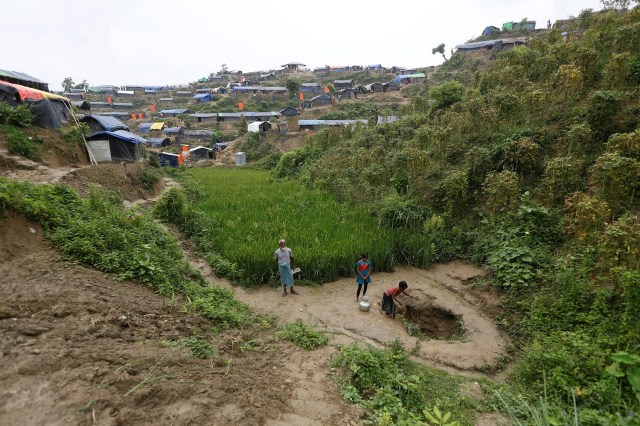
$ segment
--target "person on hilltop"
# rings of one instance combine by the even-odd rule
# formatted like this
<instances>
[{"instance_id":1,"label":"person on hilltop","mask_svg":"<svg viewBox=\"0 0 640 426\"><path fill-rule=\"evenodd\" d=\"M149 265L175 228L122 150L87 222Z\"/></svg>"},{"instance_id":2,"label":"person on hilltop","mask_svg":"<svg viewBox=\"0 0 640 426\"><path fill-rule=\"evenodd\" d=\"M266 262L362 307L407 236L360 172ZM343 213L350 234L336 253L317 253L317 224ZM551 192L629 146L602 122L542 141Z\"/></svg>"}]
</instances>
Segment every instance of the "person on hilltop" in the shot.
<instances>
[{"instance_id":1,"label":"person on hilltop","mask_svg":"<svg viewBox=\"0 0 640 426\"><path fill-rule=\"evenodd\" d=\"M371 282L370 271L370 263L368 259L368 253L365 252L361 254L360 259L356 262L355 267L357 287L356 302L359 301L360 293L362 289L363 291L362 295L365 296L367 291L368 284L372 283Z\"/></svg>"},{"instance_id":2,"label":"person on hilltop","mask_svg":"<svg viewBox=\"0 0 640 426\"><path fill-rule=\"evenodd\" d=\"M398 287L393 287L388 289L383 293L382 308L386 315L395 318L396 312L396 308L395 303L402 304L397 298L400 294L404 294L409 297L413 297L405 292L409 285L404 281L400 281Z\"/></svg>"},{"instance_id":3,"label":"person on hilltop","mask_svg":"<svg viewBox=\"0 0 640 426\"><path fill-rule=\"evenodd\" d=\"M282 297L287 296L287 286L292 294L299 295L299 293L293 288L294 284L292 269L295 261L290 248L286 247L286 241L282 238L279 242L279 248L275 252L275 259L278 264L280 277L283 288Z\"/></svg>"}]
</instances>

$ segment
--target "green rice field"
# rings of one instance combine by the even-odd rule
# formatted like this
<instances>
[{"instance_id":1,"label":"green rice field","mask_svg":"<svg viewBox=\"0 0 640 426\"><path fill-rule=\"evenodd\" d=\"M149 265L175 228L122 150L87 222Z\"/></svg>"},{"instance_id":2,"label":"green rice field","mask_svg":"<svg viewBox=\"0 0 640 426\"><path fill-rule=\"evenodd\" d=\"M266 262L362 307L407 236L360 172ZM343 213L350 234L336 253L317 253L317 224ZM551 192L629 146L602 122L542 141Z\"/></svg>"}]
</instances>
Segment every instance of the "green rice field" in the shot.
<instances>
[{"instance_id":1,"label":"green rice field","mask_svg":"<svg viewBox=\"0 0 640 426\"><path fill-rule=\"evenodd\" d=\"M362 251L368 252L374 271L392 271L395 233L390 229L380 229L368 211L349 205L338 203L331 194L308 190L298 183L289 181L274 181L268 172L243 168L202 168L190 170L202 198L196 208L218 219L222 224L217 234L222 247L220 255L238 264L253 283L261 283L276 280L277 265L273 257L280 238L286 239L287 246L291 248L298 267L302 268L302 278L318 282L328 282L344 276L354 276L354 264Z\"/></svg>"}]
</instances>

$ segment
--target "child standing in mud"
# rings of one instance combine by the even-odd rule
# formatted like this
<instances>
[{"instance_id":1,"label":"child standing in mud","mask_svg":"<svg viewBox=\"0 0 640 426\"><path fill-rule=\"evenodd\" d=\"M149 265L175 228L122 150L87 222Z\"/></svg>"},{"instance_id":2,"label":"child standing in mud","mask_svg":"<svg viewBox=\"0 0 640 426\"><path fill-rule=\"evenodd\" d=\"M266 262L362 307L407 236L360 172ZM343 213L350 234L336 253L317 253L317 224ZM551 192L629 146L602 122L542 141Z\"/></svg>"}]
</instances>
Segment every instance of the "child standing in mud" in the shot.
<instances>
[{"instance_id":1,"label":"child standing in mud","mask_svg":"<svg viewBox=\"0 0 640 426\"><path fill-rule=\"evenodd\" d=\"M413 297L406 293L406 289L408 288L408 284L404 281L400 281L398 287L393 287L388 289L383 293L382 308L386 315L391 316L395 319L396 312L396 308L395 303L402 304L397 298L400 294L404 294L409 297Z\"/></svg>"},{"instance_id":2,"label":"child standing in mud","mask_svg":"<svg viewBox=\"0 0 640 426\"><path fill-rule=\"evenodd\" d=\"M363 296L365 296L367 291L368 284L372 283L371 282L370 273L370 263L368 260L368 253L365 252L361 254L361 259L356 262L355 267L356 279L358 287L357 288L356 303L359 299L361 290L363 289Z\"/></svg>"}]
</instances>

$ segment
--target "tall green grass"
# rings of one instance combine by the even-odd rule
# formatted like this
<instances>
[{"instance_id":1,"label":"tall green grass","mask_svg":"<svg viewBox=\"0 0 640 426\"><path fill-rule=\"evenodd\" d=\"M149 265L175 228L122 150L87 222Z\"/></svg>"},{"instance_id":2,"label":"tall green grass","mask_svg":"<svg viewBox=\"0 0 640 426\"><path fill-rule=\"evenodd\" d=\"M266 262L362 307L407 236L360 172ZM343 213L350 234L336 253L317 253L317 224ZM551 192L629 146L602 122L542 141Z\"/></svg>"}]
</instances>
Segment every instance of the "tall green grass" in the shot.
<instances>
[{"instance_id":1,"label":"tall green grass","mask_svg":"<svg viewBox=\"0 0 640 426\"><path fill-rule=\"evenodd\" d=\"M286 239L288 246L292 249L296 265L302 268L304 278L319 282L329 282L341 277L353 275L354 263L362 251L368 252L374 271L391 271L394 264L394 248L396 244L396 235L393 230L380 228L366 209L338 203L331 194L308 190L297 182L272 180L269 173L260 170L203 168L192 170L192 177L202 197L195 207L206 214L216 218L220 225L215 234L223 257L238 264L251 282L262 283L276 279L277 269L274 254L280 238Z\"/></svg>"}]
</instances>

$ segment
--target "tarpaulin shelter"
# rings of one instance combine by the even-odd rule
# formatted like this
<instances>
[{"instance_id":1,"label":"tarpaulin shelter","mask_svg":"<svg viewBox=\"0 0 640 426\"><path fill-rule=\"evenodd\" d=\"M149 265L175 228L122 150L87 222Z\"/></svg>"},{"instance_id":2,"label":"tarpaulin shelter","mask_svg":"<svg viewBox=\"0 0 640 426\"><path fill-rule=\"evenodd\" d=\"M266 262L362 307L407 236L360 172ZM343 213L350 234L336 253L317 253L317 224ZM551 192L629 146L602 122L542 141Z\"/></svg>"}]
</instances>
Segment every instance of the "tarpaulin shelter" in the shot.
<instances>
[{"instance_id":1,"label":"tarpaulin shelter","mask_svg":"<svg viewBox=\"0 0 640 426\"><path fill-rule=\"evenodd\" d=\"M134 106L133 103L117 103L115 102L111 104L111 105L113 109L129 110L133 109Z\"/></svg>"},{"instance_id":2,"label":"tarpaulin shelter","mask_svg":"<svg viewBox=\"0 0 640 426\"><path fill-rule=\"evenodd\" d=\"M106 131L93 134L86 139L90 150L97 162L111 162L115 161L126 162L139 162L143 160L142 144L146 142L146 139L124 130L118 130L114 131Z\"/></svg>"},{"instance_id":3,"label":"tarpaulin shelter","mask_svg":"<svg viewBox=\"0 0 640 426\"><path fill-rule=\"evenodd\" d=\"M179 154L162 152L158 154L159 161L162 167L172 167L177 168L183 161L183 157Z\"/></svg>"},{"instance_id":4,"label":"tarpaulin shelter","mask_svg":"<svg viewBox=\"0 0 640 426\"><path fill-rule=\"evenodd\" d=\"M76 101L72 102L72 105L81 110L86 110L86 111L90 110L90 103L84 100L79 100L81 101Z\"/></svg>"},{"instance_id":5,"label":"tarpaulin shelter","mask_svg":"<svg viewBox=\"0 0 640 426\"><path fill-rule=\"evenodd\" d=\"M12 86L7 85L3 84L0 84L0 102L5 102L13 106L18 105L21 103L20 95L17 89Z\"/></svg>"},{"instance_id":6,"label":"tarpaulin shelter","mask_svg":"<svg viewBox=\"0 0 640 426\"><path fill-rule=\"evenodd\" d=\"M159 112L160 116L164 117L169 116L174 117L181 114L186 114L193 113L194 111L187 109L165 109L160 111Z\"/></svg>"},{"instance_id":7,"label":"tarpaulin shelter","mask_svg":"<svg viewBox=\"0 0 640 426\"><path fill-rule=\"evenodd\" d=\"M128 131L131 129L123 123L117 118L105 115L88 114L81 118L80 117L80 121L85 123L89 126L93 133L103 132L105 131L109 132L113 132L119 130L123 130Z\"/></svg>"},{"instance_id":8,"label":"tarpaulin shelter","mask_svg":"<svg viewBox=\"0 0 640 426\"><path fill-rule=\"evenodd\" d=\"M43 82L38 79L27 74L21 72L4 70L0 70L0 81L4 81L39 90L43 91L48 92L48 83Z\"/></svg>"},{"instance_id":9,"label":"tarpaulin shelter","mask_svg":"<svg viewBox=\"0 0 640 426\"><path fill-rule=\"evenodd\" d=\"M415 83L423 81L426 79L426 75L423 73L415 73L411 74L403 74L396 76L395 81L398 83L408 84L411 83Z\"/></svg>"},{"instance_id":10,"label":"tarpaulin shelter","mask_svg":"<svg viewBox=\"0 0 640 426\"><path fill-rule=\"evenodd\" d=\"M210 130L186 130L184 133L184 137L190 139L195 139L206 140L211 141L211 136L214 132Z\"/></svg>"},{"instance_id":11,"label":"tarpaulin shelter","mask_svg":"<svg viewBox=\"0 0 640 426\"><path fill-rule=\"evenodd\" d=\"M165 125L165 123L163 122L155 122L150 126L150 130L153 131L161 131L164 129Z\"/></svg>"},{"instance_id":12,"label":"tarpaulin shelter","mask_svg":"<svg viewBox=\"0 0 640 426\"><path fill-rule=\"evenodd\" d=\"M486 36L494 34L496 32L500 31L500 29L494 26L486 26L482 33L483 36Z\"/></svg>"},{"instance_id":13,"label":"tarpaulin shelter","mask_svg":"<svg viewBox=\"0 0 640 426\"><path fill-rule=\"evenodd\" d=\"M83 95L82 93L66 92L62 94L64 95L63 96L73 101L78 100L83 100Z\"/></svg>"},{"instance_id":14,"label":"tarpaulin shelter","mask_svg":"<svg viewBox=\"0 0 640 426\"><path fill-rule=\"evenodd\" d=\"M188 114L192 117L196 119L198 123L203 122L211 121L213 122L217 122L218 120L218 114L216 113L197 113L193 114Z\"/></svg>"},{"instance_id":15,"label":"tarpaulin shelter","mask_svg":"<svg viewBox=\"0 0 640 426\"><path fill-rule=\"evenodd\" d=\"M218 142L213 144L214 148L217 151L222 151L227 148L227 146L231 143L227 142Z\"/></svg>"},{"instance_id":16,"label":"tarpaulin shelter","mask_svg":"<svg viewBox=\"0 0 640 426\"><path fill-rule=\"evenodd\" d=\"M163 147L171 145L171 139L167 137L163 137L165 138L148 138L147 141L146 145L152 147Z\"/></svg>"},{"instance_id":17,"label":"tarpaulin shelter","mask_svg":"<svg viewBox=\"0 0 640 426\"><path fill-rule=\"evenodd\" d=\"M209 93L200 93L202 94L197 94L193 96L193 99L199 102L204 103L210 102L213 101L213 96Z\"/></svg>"},{"instance_id":18,"label":"tarpaulin shelter","mask_svg":"<svg viewBox=\"0 0 640 426\"><path fill-rule=\"evenodd\" d=\"M17 105L21 103L26 103L35 117L34 122L35 125L46 128L59 128L62 123L66 122L70 113L71 105L70 101L65 97L33 88L20 85L4 81L0 81L0 99L13 105Z\"/></svg>"},{"instance_id":19,"label":"tarpaulin shelter","mask_svg":"<svg viewBox=\"0 0 640 426\"><path fill-rule=\"evenodd\" d=\"M257 133L270 131L272 126L270 122L266 121L255 121L257 122L252 122L248 124L247 131Z\"/></svg>"},{"instance_id":20,"label":"tarpaulin shelter","mask_svg":"<svg viewBox=\"0 0 640 426\"><path fill-rule=\"evenodd\" d=\"M152 123L140 123L138 127L137 132L142 134L146 134L150 133L150 128L151 130Z\"/></svg>"},{"instance_id":21,"label":"tarpaulin shelter","mask_svg":"<svg viewBox=\"0 0 640 426\"><path fill-rule=\"evenodd\" d=\"M172 127L168 128L164 128L162 132L166 135L177 136L183 134L183 133L185 129L184 127Z\"/></svg>"},{"instance_id":22,"label":"tarpaulin shelter","mask_svg":"<svg viewBox=\"0 0 640 426\"><path fill-rule=\"evenodd\" d=\"M213 157L213 151L211 148L200 146L189 149L189 158L192 160L197 161L195 160L212 159Z\"/></svg>"}]
</instances>

